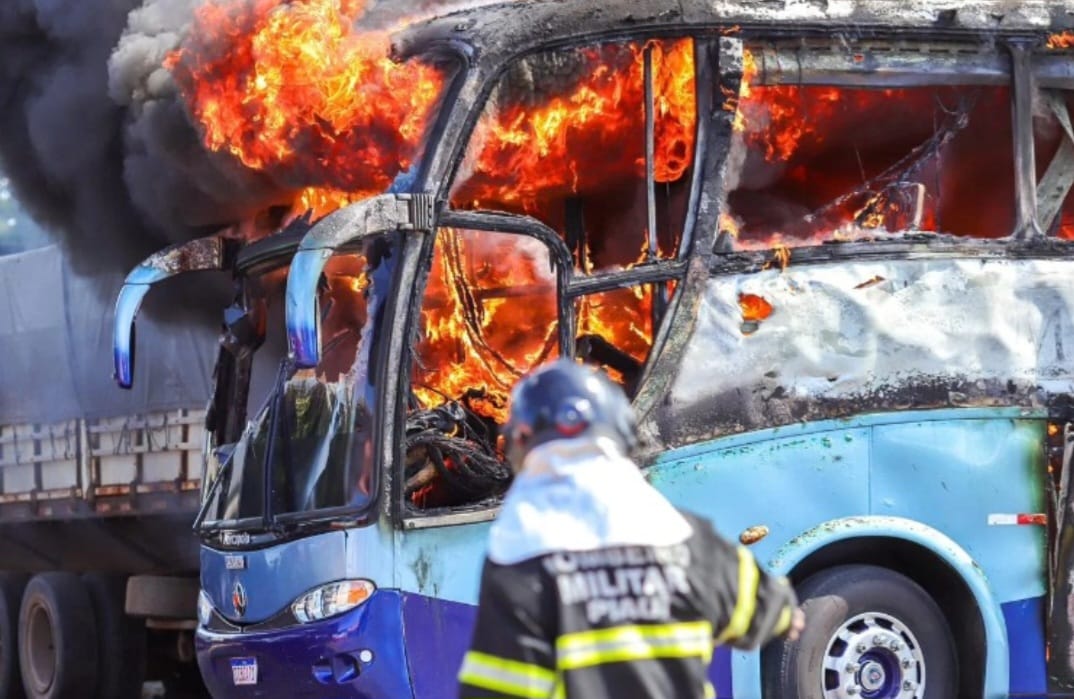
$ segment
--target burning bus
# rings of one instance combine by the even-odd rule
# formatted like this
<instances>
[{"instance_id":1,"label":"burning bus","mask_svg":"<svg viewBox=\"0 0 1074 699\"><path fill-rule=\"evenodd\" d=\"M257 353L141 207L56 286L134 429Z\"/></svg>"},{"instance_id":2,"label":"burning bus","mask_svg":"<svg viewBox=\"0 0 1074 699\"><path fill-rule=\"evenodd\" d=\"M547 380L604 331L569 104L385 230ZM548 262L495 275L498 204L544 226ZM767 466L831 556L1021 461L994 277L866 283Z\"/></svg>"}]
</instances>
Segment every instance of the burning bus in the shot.
<instances>
[{"instance_id":1,"label":"burning bus","mask_svg":"<svg viewBox=\"0 0 1074 699\"><path fill-rule=\"evenodd\" d=\"M527 370L556 355L600 365L629 391L641 418L646 476L675 502L708 517L799 588L810 619L803 640L751 653L717 650L711 673L716 697L985 697L1058 695L1074 684L1070 473L1073 402L1074 129L1071 124L1074 19L1061 3L786 3L630 1L608 5L531 0L469 9L411 25L391 36L391 61L359 42L341 58L317 48L345 34L351 4L307 1L248 21L240 50L169 58L209 144L255 168L283 167L294 177L294 200L250 224L253 235L222 234L167 249L132 272L117 304L116 375L129 385L133 320L142 298L158 280L203 269L232 275L236 296L224 315L197 532L203 541L197 657L216 697L449 697L470 629L487 531L510 479L497 439L510 387ZM324 85L296 78L294 62L309 58L330 66ZM205 31L227 32L232 17L204 16Z\"/></svg>"}]
</instances>

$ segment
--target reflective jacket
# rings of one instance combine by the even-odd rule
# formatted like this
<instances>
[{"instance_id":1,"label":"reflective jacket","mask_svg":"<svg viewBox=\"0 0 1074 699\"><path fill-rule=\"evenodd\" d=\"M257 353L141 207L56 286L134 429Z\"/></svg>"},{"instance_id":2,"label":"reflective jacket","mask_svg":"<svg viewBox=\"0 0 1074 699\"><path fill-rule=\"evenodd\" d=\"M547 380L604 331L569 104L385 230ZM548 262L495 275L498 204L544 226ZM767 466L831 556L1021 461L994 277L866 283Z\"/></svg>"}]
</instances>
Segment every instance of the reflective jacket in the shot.
<instances>
[{"instance_id":1,"label":"reflective jacket","mask_svg":"<svg viewBox=\"0 0 1074 699\"><path fill-rule=\"evenodd\" d=\"M595 699L640 699L646 697L684 699L715 696L706 674L715 644L727 643L740 648L752 648L788 630L797 601L788 583L762 572L749 551L720 538L708 521L683 512L694 531L683 543L670 546L624 546L577 552L553 552L506 566L485 560L474 637L459 674L461 699L496 697Z\"/></svg>"}]
</instances>

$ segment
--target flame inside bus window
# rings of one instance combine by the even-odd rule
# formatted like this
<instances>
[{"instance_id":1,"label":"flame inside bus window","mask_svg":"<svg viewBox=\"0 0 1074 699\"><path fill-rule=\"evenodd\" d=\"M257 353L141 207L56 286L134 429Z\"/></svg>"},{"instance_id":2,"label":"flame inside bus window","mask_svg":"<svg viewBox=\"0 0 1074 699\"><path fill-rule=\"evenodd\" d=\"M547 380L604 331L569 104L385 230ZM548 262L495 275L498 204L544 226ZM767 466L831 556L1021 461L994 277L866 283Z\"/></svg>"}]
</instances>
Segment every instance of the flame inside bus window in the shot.
<instances>
[{"instance_id":1,"label":"flame inside bus window","mask_svg":"<svg viewBox=\"0 0 1074 699\"><path fill-rule=\"evenodd\" d=\"M432 266L420 310L420 334L414 353L411 407L406 426L407 455L404 494L411 506L429 508L476 503L501 495L510 477L497 446L498 428L506 421L510 389L525 373L559 354L557 289L546 247L536 240L522 236L481 231L441 229L437 233Z\"/></svg>"},{"instance_id":2,"label":"flame inside bus window","mask_svg":"<svg viewBox=\"0 0 1074 699\"><path fill-rule=\"evenodd\" d=\"M1013 144L1009 89L1002 87L923 87L892 89L852 89L823 86L759 86L744 84L734 120L739 152L736 188L728 194L729 215L721 221L721 229L735 236L737 249L758 249L815 245L830 240L851 240L920 231L993 239L1012 234L1015 222Z\"/></svg>"},{"instance_id":3,"label":"flame inside bus window","mask_svg":"<svg viewBox=\"0 0 1074 699\"><path fill-rule=\"evenodd\" d=\"M583 271L629 266L643 259L648 238L644 68L646 50L651 56L654 131L653 177L656 187L656 226L659 257L675 257L681 237L691 178L697 124L693 40L681 39L611 44L540 53L521 60L510 66L496 87L476 127L451 195L453 207L472 209L492 209L532 215L559 232L574 252L576 266Z\"/></svg>"},{"instance_id":4,"label":"flame inside bus window","mask_svg":"<svg viewBox=\"0 0 1074 699\"><path fill-rule=\"evenodd\" d=\"M652 347L655 297L665 301L674 283L640 283L622 275L637 264L677 258L683 233L692 178L697 121L693 43L692 39L607 44L550 51L528 56L507 67L478 120L451 193L452 207L530 215L560 234L572 254L575 275L603 272L617 288L586 295L574 301L577 357L600 366L632 392ZM421 330L415 347L411 407L408 415L404 495L411 506L423 508L479 504L501 494L509 476L496 433L506 419L510 389L526 372L559 354L558 289L545 245L522 235L441 229L437 233L434 257L421 311ZM646 65L651 80L652 154L647 156ZM654 220L655 245L650 244L650 220Z\"/></svg>"},{"instance_id":5,"label":"flame inside bus window","mask_svg":"<svg viewBox=\"0 0 1074 699\"><path fill-rule=\"evenodd\" d=\"M432 267L422 303L421 316L422 335L416 349L417 361L415 392L422 405L432 407L450 400L468 400L478 414L501 423L506 419L507 394L522 375L539 364L558 355L556 284L546 247L534 239L519 235L443 228L438 230Z\"/></svg>"}]
</instances>

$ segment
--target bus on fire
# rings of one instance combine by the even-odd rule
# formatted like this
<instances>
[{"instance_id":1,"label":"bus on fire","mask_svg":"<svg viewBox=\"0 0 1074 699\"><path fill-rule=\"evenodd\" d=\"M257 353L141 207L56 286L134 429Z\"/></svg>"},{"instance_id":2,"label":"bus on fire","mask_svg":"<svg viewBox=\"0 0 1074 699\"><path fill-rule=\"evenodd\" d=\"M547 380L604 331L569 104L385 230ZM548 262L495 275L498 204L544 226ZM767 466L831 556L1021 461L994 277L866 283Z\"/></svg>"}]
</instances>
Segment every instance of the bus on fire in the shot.
<instances>
[{"instance_id":1,"label":"bus on fire","mask_svg":"<svg viewBox=\"0 0 1074 699\"><path fill-rule=\"evenodd\" d=\"M740 538L771 571L792 578L809 614L803 639L752 654L718 650L710 672L719 697L949 697L1064 696L1074 684L1071 424L1074 420L1074 235L1073 20L1060 3L981 2L955 9L933 3L766 3L635 0L607 5L530 0L470 9L411 25L391 37L391 76L414 87L367 100L394 129L353 130L346 139L307 139L309 185L257 240L218 235L169 249L132 272L117 304L116 369L119 382L130 385L133 320L141 299L158 280L198 269L232 273L237 291L221 338L198 531L203 541L197 653L203 674L215 697L332 696L447 697L470 632L486 533L510 478L496 440L512 382L551 356L568 356L602 366L629 390L641 419L646 476L671 499ZM191 110L216 148L264 148L265 138L219 139L221 109L202 109L191 89ZM199 65L179 62L180 85L197 86ZM245 109L287 109L238 93ZM299 139L306 127L295 119L276 136Z\"/></svg>"}]
</instances>

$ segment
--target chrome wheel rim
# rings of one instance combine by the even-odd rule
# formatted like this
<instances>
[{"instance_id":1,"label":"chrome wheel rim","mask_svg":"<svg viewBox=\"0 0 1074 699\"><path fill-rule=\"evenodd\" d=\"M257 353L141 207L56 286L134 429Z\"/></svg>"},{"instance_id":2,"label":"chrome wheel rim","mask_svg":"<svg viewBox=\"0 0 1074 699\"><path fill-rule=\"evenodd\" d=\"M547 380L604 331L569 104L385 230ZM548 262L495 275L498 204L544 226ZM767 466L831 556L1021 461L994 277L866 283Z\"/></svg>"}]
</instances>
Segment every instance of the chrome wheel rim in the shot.
<instances>
[{"instance_id":1,"label":"chrome wheel rim","mask_svg":"<svg viewBox=\"0 0 1074 699\"><path fill-rule=\"evenodd\" d=\"M822 690L824 699L920 699L924 696L926 676L925 660L919 643L909 628L895 617L877 612L868 612L848 619L835 630L826 647Z\"/></svg>"}]
</instances>

